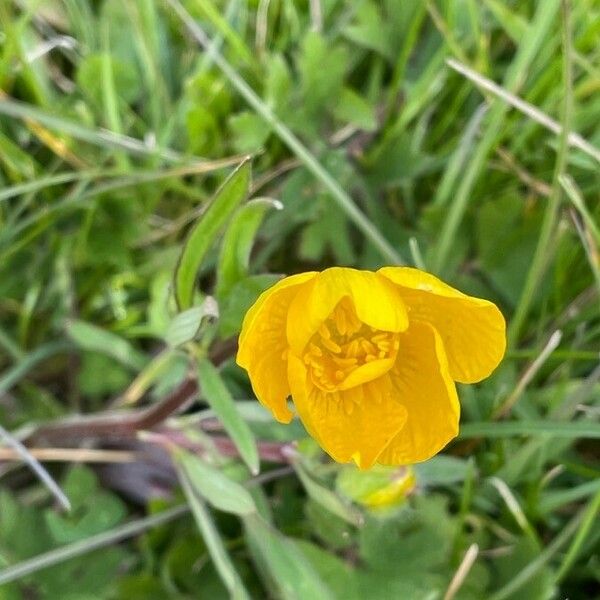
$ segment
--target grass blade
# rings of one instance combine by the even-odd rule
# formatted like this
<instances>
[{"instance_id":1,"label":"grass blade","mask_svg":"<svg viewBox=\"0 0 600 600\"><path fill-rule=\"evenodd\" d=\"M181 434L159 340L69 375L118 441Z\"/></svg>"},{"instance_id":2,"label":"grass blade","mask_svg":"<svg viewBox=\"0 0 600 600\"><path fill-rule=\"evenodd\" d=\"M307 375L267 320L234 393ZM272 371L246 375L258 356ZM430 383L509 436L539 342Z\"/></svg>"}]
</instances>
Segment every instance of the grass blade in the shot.
<instances>
[{"instance_id":1,"label":"grass blade","mask_svg":"<svg viewBox=\"0 0 600 600\"><path fill-rule=\"evenodd\" d=\"M562 29L563 51L563 88L562 128L559 139L558 150L554 171L551 195L546 206L537 244L517 307L507 331L509 346L516 346L521 332L533 301L536 290L540 283L544 273L550 246L557 221L562 192L560 182L560 178L564 173L567 166L568 152L568 136L571 127L573 107L573 84L570 10L570 6L567 0L561 0L563 19Z\"/></svg>"},{"instance_id":2,"label":"grass blade","mask_svg":"<svg viewBox=\"0 0 600 600\"><path fill-rule=\"evenodd\" d=\"M97 549L113 545L123 540L137 535L149 529L171 521L187 513L190 508L186 505L182 505L126 524L121 524L113 529L65 546L60 547L17 564L0 571L0 585L14 581L43 569L59 564L67 560L90 552Z\"/></svg>"},{"instance_id":3,"label":"grass blade","mask_svg":"<svg viewBox=\"0 0 600 600\"><path fill-rule=\"evenodd\" d=\"M85 350L98 352L116 360L125 366L137 371L141 371L148 364L148 359L146 355L139 351L127 340L114 333L91 324L80 320L73 320L68 324L67 331L70 338L74 341L76 345Z\"/></svg>"},{"instance_id":4,"label":"grass blade","mask_svg":"<svg viewBox=\"0 0 600 600\"><path fill-rule=\"evenodd\" d=\"M556 582L562 581L575 562L582 545L589 532L596 520L597 515L600 510L600 490L590 501L584 511L581 523L573 541L566 554L556 575Z\"/></svg>"},{"instance_id":5,"label":"grass blade","mask_svg":"<svg viewBox=\"0 0 600 600\"><path fill-rule=\"evenodd\" d=\"M574 421L568 422L541 420L537 421L484 422L472 422L461 425L459 439L466 439L478 437L493 438L498 438L518 436L545 435L556 438L583 438L596 439L600 438L600 423L588 421Z\"/></svg>"},{"instance_id":6,"label":"grass blade","mask_svg":"<svg viewBox=\"0 0 600 600\"><path fill-rule=\"evenodd\" d=\"M0 113L14 118L34 120L48 127L95 145L107 148L115 148L125 150L133 154L149 156L158 156L170 162L182 162L186 160L184 156L172 150L149 146L144 142L134 138L103 129L94 130L68 120L51 115L31 105L13 100L7 99L0 99Z\"/></svg>"},{"instance_id":7,"label":"grass blade","mask_svg":"<svg viewBox=\"0 0 600 600\"><path fill-rule=\"evenodd\" d=\"M283 536L256 514L243 519L247 535L260 561L266 568L277 585L279 593L278 597L284 600L333 600L333 595L309 563L300 550L294 543Z\"/></svg>"},{"instance_id":8,"label":"grass blade","mask_svg":"<svg viewBox=\"0 0 600 600\"><path fill-rule=\"evenodd\" d=\"M540 571L557 553L575 532L581 520L582 515L578 514L568 523L548 546L516 576L511 580L505 586L489 597L489 600L503 600L510 597Z\"/></svg>"},{"instance_id":9,"label":"grass blade","mask_svg":"<svg viewBox=\"0 0 600 600\"><path fill-rule=\"evenodd\" d=\"M11 448L18 454L61 505L67 511L71 511L71 506L70 501L48 472L32 454L28 451L26 447L0 425L0 438Z\"/></svg>"},{"instance_id":10,"label":"grass blade","mask_svg":"<svg viewBox=\"0 0 600 600\"><path fill-rule=\"evenodd\" d=\"M259 472L260 464L256 443L249 427L239 414L236 404L220 376L218 371L208 359L200 359L198 366L198 375L201 392L223 425L238 449L242 458L254 476Z\"/></svg>"},{"instance_id":11,"label":"grass blade","mask_svg":"<svg viewBox=\"0 0 600 600\"><path fill-rule=\"evenodd\" d=\"M247 196L250 184L251 170L250 162L247 160L240 165L224 183L214 196L210 204L191 231L184 245L175 273L175 295L180 311L192 307L197 274L205 255L218 233L228 220L235 209Z\"/></svg>"},{"instance_id":12,"label":"grass blade","mask_svg":"<svg viewBox=\"0 0 600 600\"><path fill-rule=\"evenodd\" d=\"M508 107L505 103L495 102L489 110L486 127L481 139L473 153L473 158L465 169L458 189L439 237L439 241L435 250L432 263L432 270L437 273L443 272L455 237L466 210L474 188L484 168L487 158L497 142ZM549 0L538 6L535 16L522 43L517 50L517 54L506 74L504 87L511 92L515 92L521 84L530 65L548 36L559 7L559 0Z\"/></svg>"},{"instance_id":13,"label":"grass blade","mask_svg":"<svg viewBox=\"0 0 600 600\"><path fill-rule=\"evenodd\" d=\"M505 102L518 110L531 119L557 135L562 135L564 127L535 106L525 101L516 95L509 92L502 87L463 64L453 59L448 59L446 62L450 67L483 89L493 94ZM600 163L600 150L591 144L581 136L576 133L568 131L567 140L569 145L580 150Z\"/></svg>"},{"instance_id":14,"label":"grass blade","mask_svg":"<svg viewBox=\"0 0 600 600\"><path fill-rule=\"evenodd\" d=\"M27 354L24 358L11 368L4 372L0 378L0 394L7 391L39 363L54 355L66 352L72 349L72 344L64 341L59 341L46 344Z\"/></svg>"},{"instance_id":15,"label":"grass blade","mask_svg":"<svg viewBox=\"0 0 600 600\"><path fill-rule=\"evenodd\" d=\"M259 116L266 122L312 174L329 190L337 204L347 216L379 251L385 259L396 264L401 264L405 262L375 226L355 204L350 197L330 174L291 131L262 100L222 55L215 49L213 56L214 61L227 78ZM210 40L178 0L166 0L173 9L202 48L208 51L211 46Z\"/></svg>"},{"instance_id":16,"label":"grass blade","mask_svg":"<svg viewBox=\"0 0 600 600\"><path fill-rule=\"evenodd\" d=\"M224 235L217 270L217 283L216 294L219 299L223 299L237 282L243 279L248 273L250 254L256 233L261 224L266 211L270 208L282 209L283 205L278 201L267 198L257 198L247 203L236 211Z\"/></svg>"},{"instance_id":17,"label":"grass blade","mask_svg":"<svg viewBox=\"0 0 600 600\"><path fill-rule=\"evenodd\" d=\"M242 583L229 556L216 526L208 510L202 501L196 495L191 484L186 475L182 474L180 480L199 530L203 538L220 577L234 600L249 600L249 596Z\"/></svg>"}]
</instances>

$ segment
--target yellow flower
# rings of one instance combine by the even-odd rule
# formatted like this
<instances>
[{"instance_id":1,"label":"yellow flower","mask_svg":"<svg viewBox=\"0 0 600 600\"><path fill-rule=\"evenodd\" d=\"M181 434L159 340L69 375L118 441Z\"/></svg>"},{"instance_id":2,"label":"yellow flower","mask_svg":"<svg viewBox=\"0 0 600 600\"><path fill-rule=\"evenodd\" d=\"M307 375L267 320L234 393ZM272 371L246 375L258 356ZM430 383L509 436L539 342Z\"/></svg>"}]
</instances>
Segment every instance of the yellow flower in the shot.
<instances>
[{"instance_id":1,"label":"yellow flower","mask_svg":"<svg viewBox=\"0 0 600 600\"><path fill-rule=\"evenodd\" d=\"M454 382L473 383L486 378L499 363L505 351L505 322L498 308L491 302L465 295L427 272L405 267L386 267L374 272L335 267L321 272L310 272L287 277L262 294L246 314L239 339L238 364L247 370L256 396L280 422L289 423L293 416L286 399L291 395L296 410L306 429L332 458L343 463L353 461L363 470L375 464L398 465L423 461L438 453L458 432L460 409Z\"/></svg>"}]
</instances>

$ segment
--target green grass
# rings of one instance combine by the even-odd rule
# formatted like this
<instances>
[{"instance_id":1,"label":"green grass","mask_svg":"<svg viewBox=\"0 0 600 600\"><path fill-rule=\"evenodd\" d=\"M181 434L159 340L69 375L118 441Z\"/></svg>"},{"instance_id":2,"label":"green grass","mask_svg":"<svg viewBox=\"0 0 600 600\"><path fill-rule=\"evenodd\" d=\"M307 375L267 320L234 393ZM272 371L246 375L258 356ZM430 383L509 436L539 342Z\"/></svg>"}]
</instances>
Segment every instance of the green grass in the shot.
<instances>
[{"instance_id":1,"label":"green grass","mask_svg":"<svg viewBox=\"0 0 600 600\"><path fill-rule=\"evenodd\" d=\"M588 599L599 576L598 459L600 381L600 176L599 0L431 0L309 0L294 2L279 0L50 0L46 2L0 0L0 424L15 438L25 441L38 425L120 408L156 407L138 421L161 415L161 399L188 412L170 414L169 429L140 438L135 449L209 448L203 461L179 474L141 452L134 462L94 465L44 462L44 482L15 459L0 464L0 599L89 597L108 598L327 598ZM440 456L414 469L418 489L403 503L383 513L360 504L365 492L391 485L393 471L362 473L326 462L298 423L283 428L263 413L231 355L245 309L278 275L341 265L370 269L394 263L423 267L464 291L497 302L508 322L510 351L492 378L461 390L462 434ZM119 417L102 425L100 440L82 425L85 441L103 448L124 445L109 435L127 430L129 421ZM199 372L210 379L209 389L192 405L170 392ZM248 156L248 177L233 195L214 195L236 168ZM33 443L61 448L82 443L56 432ZM73 511L65 513L54 503L55 484L67 495ZM269 463L286 455L294 468Z\"/></svg>"}]
</instances>

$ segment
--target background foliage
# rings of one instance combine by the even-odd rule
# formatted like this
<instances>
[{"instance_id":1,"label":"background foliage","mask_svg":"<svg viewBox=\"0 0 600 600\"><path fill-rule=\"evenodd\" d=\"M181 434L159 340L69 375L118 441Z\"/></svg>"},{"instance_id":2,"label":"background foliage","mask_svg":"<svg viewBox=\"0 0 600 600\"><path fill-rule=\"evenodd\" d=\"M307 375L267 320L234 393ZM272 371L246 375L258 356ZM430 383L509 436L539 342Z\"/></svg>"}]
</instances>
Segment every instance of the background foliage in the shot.
<instances>
[{"instance_id":1,"label":"background foliage","mask_svg":"<svg viewBox=\"0 0 600 600\"><path fill-rule=\"evenodd\" d=\"M600 143L600 5L598 1L398 0L224 1L0 0L0 423L23 441L38 423L158 402L188 377L200 379L201 395L164 432L125 442L98 441L90 448L118 452L144 449L144 457L86 465L82 453L47 465L71 503L71 512L61 511L31 472L14 460L0 463L0 598L423 598L591 598L600 574L598 436L600 317L599 151ZM461 391L463 434L443 455L415 468L414 479L402 469L377 469L366 474L327 462L308 439L294 452L288 442L306 437L299 424L280 427L259 409L226 341L238 333L244 310L278 275L339 264L373 269L398 260L433 271L464 291L496 301L509 321L510 350L493 378ZM448 58L474 70L585 139L583 145L539 124L531 107L519 110L458 72Z\"/></svg>"}]
</instances>

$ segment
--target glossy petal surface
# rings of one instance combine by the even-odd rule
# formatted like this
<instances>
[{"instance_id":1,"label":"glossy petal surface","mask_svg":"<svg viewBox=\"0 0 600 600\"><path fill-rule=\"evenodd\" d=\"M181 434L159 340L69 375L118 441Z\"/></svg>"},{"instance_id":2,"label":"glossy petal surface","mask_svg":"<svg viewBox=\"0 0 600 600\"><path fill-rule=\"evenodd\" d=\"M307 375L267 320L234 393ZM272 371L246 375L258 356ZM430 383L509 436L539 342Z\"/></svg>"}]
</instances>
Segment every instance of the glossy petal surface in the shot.
<instances>
[{"instance_id":1,"label":"glossy petal surface","mask_svg":"<svg viewBox=\"0 0 600 600\"><path fill-rule=\"evenodd\" d=\"M389 373L395 393L406 409L408 415L406 423L400 432L396 435L378 458L379 463L388 465L411 464L425 460L438 453L458 432L460 409L454 382L450 376L444 349L440 336L433 327L425 323L414 322L407 331L401 334L401 351L394 367Z\"/></svg>"},{"instance_id":2,"label":"glossy petal surface","mask_svg":"<svg viewBox=\"0 0 600 600\"><path fill-rule=\"evenodd\" d=\"M376 380L345 390L328 393L314 386L311 382L304 364L300 359L290 355L288 367L290 385L296 408L301 419L309 432L336 461L345 463L353 461L362 469L368 468L376 461L379 454L402 428L407 418L407 411L399 401L393 389L391 381L387 374Z\"/></svg>"},{"instance_id":3,"label":"glossy petal surface","mask_svg":"<svg viewBox=\"0 0 600 600\"><path fill-rule=\"evenodd\" d=\"M274 416L281 422L288 423L293 415L288 409L286 400L290 393L287 375L287 356L288 346L286 336L286 323L289 306L300 287L314 277L314 273L304 273L285 278L263 293L246 314L239 339L239 348L236 361L239 365L248 371L253 389L259 401L273 412Z\"/></svg>"},{"instance_id":4,"label":"glossy petal surface","mask_svg":"<svg viewBox=\"0 0 600 600\"><path fill-rule=\"evenodd\" d=\"M299 291L290 307L287 329L288 341L292 350L299 355L310 339L324 322L333 312L338 303L344 298L350 299L360 321L378 330L392 332L404 331L408 325L407 312L399 291L384 277L372 272L336 267L321 272Z\"/></svg>"},{"instance_id":5,"label":"glossy petal surface","mask_svg":"<svg viewBox=\"0 0 600 600\"><path fill-rule=\"evenodd\" d=\"M451 378L462 383L475 383L490 375L502 359L506 348L505 321L499 309L492 303L486 300L466 295L446 284L433 275L416 269L405 267L386 267L377 272L397 285L409 310L409 319L430 323L437 329L443 341L448 359Z\"/></svg>"}]
</instances>

